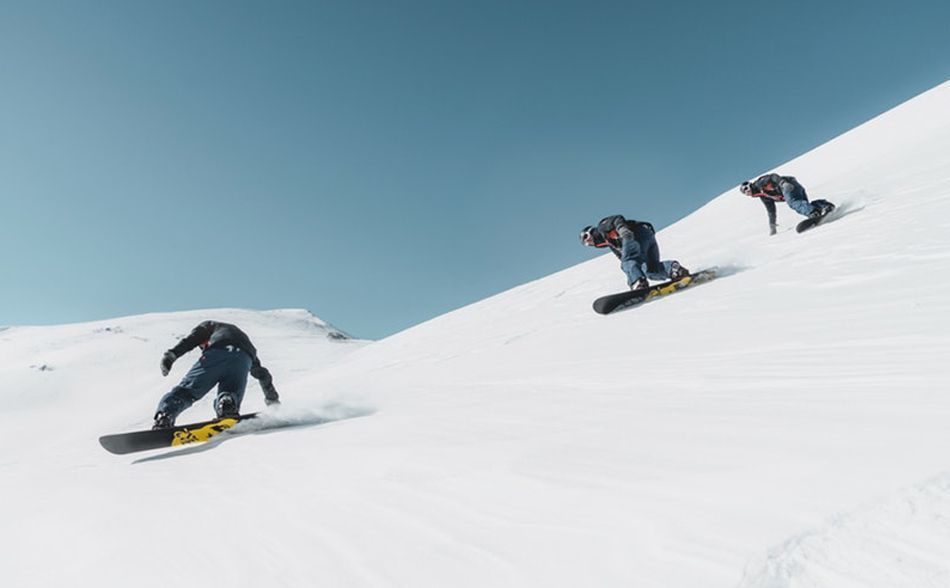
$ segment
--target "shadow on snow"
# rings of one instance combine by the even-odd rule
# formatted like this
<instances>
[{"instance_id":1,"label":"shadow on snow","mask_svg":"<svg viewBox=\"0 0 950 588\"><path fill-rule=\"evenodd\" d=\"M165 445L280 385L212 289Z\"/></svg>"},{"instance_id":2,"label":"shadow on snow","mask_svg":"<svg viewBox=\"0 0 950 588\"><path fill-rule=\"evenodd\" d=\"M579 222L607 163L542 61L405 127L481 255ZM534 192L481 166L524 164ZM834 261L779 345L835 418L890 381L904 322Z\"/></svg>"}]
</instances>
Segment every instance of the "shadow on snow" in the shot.
<instances>
[{"instance_id":1,"label":"shadow on snow","mask_svg":"<svg viewBox=\"0 0 950 588\"><path fill-rule=\"evenodd\" d=\"M231 439L251 435L266 435L289 429L298 429L318 426L339 421L368 416L374 413L373 409L334 406L332 410L321 413L293 413L285 415L275 414L266 414L260 417L243 421L232 428L205 442L192 444L182 448L138 459L131 463L135 464L144 463L195 454L212 450Z\"/></svg>"}]
</instances>

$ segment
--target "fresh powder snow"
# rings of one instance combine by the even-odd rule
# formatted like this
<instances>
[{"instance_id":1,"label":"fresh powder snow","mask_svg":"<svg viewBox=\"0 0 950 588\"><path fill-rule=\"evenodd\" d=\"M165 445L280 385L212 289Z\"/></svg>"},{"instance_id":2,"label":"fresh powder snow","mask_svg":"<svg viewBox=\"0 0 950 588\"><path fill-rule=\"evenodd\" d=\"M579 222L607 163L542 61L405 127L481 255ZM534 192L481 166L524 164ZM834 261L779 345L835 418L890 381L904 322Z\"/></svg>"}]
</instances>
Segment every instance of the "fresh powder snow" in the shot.
<instances>
[{"instance_id":1,"label":"fresh powder snow","mask_svg":"<svg viewBox=\"0 0 950 588\"><path fill-rule=\"evenodd\" d=\"M626 287L617 260L608 254L446 314L378 342L355 340L303 310L208 309L49 327L12 326L0 331L0 576L5 587L279 586L773 588L950 587L950 83L946 83L774 170L800 179L812 199L825 198L839 205L832 217L811 232L794 233L801 217L779 203L779 233L771 238L762 204L731 189L657 235L662 253L692 269L720 267L721 278L606 318L592 313L591 300ZM148 427L156 404L197 358L197 351L180 359L167 379L159 374L160 355L204 318L233 322L248 332L273 375L284 404L265 409L257 381L249 380L244 410L265 410L265 417L205 444L116 457L101 450L97 436ZM210 418L212 393L178 418L180 423ZM618 203L616 210L592 210L590 216L638 213ZM738 182L773 170L750 170Z\"/></svg>"}]
</instances>

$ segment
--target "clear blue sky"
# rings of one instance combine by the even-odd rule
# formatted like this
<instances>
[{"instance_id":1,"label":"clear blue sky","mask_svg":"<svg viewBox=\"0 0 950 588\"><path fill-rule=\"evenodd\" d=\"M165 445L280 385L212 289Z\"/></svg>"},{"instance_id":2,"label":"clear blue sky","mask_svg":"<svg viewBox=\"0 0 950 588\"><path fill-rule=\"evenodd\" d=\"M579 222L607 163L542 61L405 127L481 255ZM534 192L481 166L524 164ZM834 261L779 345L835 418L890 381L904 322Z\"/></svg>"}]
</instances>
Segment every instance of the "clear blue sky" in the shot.
<instances>
[{"instance_id":1,"label":"clear blue sky","mask_svg":"<svg viewBox=\"0 0 950 588\"><path fill-rule=\"evenodd\" d=\"M752 174L769 169L948 79L950 68L950 2L743 1L739 2L453 1L51 1L0 2L0 325L66 323L148 312L217 307L304 307L356 336L378 338L591 257L575 238L580 227L616 212L666 226Z\"/></svg>"}]
</instances>

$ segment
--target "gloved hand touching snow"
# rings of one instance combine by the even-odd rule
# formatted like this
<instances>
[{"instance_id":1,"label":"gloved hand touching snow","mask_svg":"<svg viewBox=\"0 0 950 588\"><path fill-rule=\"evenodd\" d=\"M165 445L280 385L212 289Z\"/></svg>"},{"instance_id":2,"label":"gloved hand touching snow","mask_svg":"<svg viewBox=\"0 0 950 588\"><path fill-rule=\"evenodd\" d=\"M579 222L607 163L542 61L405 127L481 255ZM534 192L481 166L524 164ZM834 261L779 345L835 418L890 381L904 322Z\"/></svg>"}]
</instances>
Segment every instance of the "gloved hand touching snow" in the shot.
<instances>
[{"instance_id":1,"label":"gloved hand touching snow","mask_svg":"<svg viewBox=\"0 0 950 588\"><path fill-rule=\"evenodd\" d=\"M161 372L163 376L167 376L171 368L177 357L174 352L169 350L165 352L162 358L160 366Z\"/></svg>"}]
</instances>

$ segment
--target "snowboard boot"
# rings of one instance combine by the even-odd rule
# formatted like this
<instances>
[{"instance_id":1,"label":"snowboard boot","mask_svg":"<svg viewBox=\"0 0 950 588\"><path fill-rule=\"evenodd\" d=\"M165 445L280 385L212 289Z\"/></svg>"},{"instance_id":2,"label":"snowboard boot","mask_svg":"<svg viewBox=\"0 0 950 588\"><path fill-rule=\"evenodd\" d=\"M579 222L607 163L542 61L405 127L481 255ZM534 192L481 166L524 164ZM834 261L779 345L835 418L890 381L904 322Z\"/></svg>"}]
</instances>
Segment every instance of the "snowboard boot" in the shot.
<instances>
[{"instance_id":1,"label":"snowboard boot","mask_svg":"<svg viewBox=\"0 0 950 588\"><path fill-rule=\"evenodd\" d=\"M824 200L816 200L811 203L814 205L814 209L812 213L807 216L813 219L819 219L834 210L834 204Z\"/></svg>"},{"instance_id":2,"label":"snowboard boot","mask_svg":"<svg viewBox=\"0 0 950 588\"><path fill-rule=\"evenodd\" d=\"M157 412L154 417L154 423L152 428L153 430L169 428L173 427L175 419L163 412Z\"/></svg>"},{"instance_id":3,"label":"snowboard boot","mask_svg":"<svg viewBox=\"0 0 950 588\"><path fill-rule=\"evenodd\" d=\"M688 276L689 274L689 270L681 265L678 261L672 261L670 269L670 279L674 281L679 280Z\"/></svg>"},{"instance_id":4,"label":"snowboard boot","mask_svg":"<svg viewBox=\"0 0 950 588\"><path fill-rule=\"evenodd\" d=\"M215 411L218 418L235 417L239 416L239 409L233 398L230 394L225 393L218 396L215 401Z\"/></svg>"},{"instance_id":5,"label":"snowboard boot","mask_svg":"<svg viewBox=\"0 0 950 588\"><path fill-rule=\"evenodd\" d=\"M649 288L649 282L647 278L641 276L635 283L630 286L630 290L632 291Z\"/></svg>"}]
</instances>

